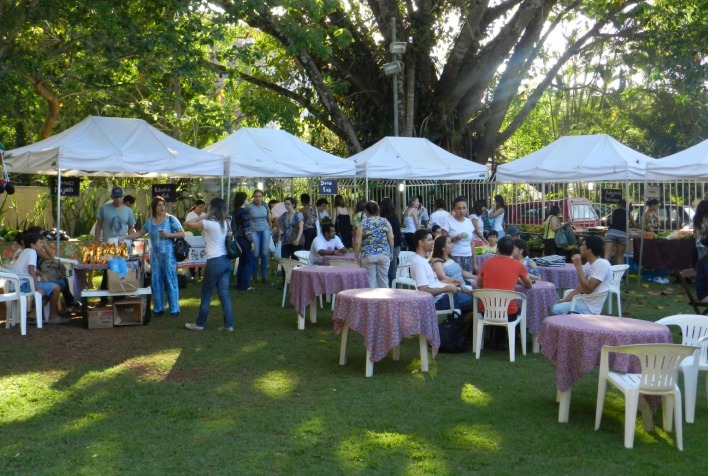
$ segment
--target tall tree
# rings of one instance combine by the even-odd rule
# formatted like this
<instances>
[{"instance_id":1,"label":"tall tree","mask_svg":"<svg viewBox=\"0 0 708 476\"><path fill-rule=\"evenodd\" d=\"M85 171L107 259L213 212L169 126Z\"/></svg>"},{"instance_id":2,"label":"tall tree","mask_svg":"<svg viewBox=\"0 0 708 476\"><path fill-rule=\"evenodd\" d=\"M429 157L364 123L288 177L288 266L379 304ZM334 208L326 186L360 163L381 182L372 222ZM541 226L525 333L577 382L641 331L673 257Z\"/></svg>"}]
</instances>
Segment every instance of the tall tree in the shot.
<instances>
[{"instance_id":1,"label":"tall tree","mask_svg":"<svg viewBox=\"0 0 708 476\"><path fill-rule=\"evenodd\" d=\"M258 86L286 92L293 101L304 107L345 142L352 153L391 132L393 115L391 82L382 71L382 65L392 59L387 49L393 38L391 23L395 18L397 39L408 44L402 59L405 69L399 84L406 84L405 99L400 107L404 117L412 118L412 134L427 137L478 162L484 162L518 129L563 66L609 29L619 31L635 28L629 21L633 9L640 1L602 0L583 2L576 0L505 0L497 1L421 0L401 2L394 0L341 1L331 0L233 0L218 2L228 14L271 36L282 46L281 62L291 65L297 79L286 84L271 76L269 67L258 69L248 79ZM587 23L525 98L524 104L510 117L511 105L523 82L533 76L535 64L551 32L563 22L572 20L583 13Z\"/></svg>"}]
</instances>

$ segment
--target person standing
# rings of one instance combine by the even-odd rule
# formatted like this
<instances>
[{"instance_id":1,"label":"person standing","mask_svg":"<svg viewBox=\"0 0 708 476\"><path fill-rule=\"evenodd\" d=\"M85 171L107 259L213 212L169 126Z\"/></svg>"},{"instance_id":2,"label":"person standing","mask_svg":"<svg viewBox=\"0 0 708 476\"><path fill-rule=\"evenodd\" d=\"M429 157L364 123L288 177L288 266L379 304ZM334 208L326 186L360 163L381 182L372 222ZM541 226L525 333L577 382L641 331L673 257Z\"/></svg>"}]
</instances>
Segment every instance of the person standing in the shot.
<instances>
[{"instance_id":1,"label":"person standing","mask_svg":"<svg viewBox=\"0 0 708 476\"><path fill-rule=\"evenodd\" d=\"M452 214L442 228L442 236L450 236L452 241L452 251L450 255L461 266L463 270L471 274L477 274L476 256L472 239L474 231L474 227L471 221L467 216L467 201L465 197L459 196L454 200Z\"/></svg>"},{"instance_id":2,"label":"person standing","mask_svg":"<svg viewBox=\"0 0 708 476\"><path fill-rule=\"evenodd\" d=\"M484 236L484 224L482 220L482 217L486 211L487 204L485 200L475 200L469 219L473 222L474 229L473 242L475 247L480 246L488 246L489 244L487 240Z\"/></svg>"},{"instance_id":3,"label":"person standing","mask_svg":"<svg viewBox=\"0 0 708 476\"><path fill-rule=\"evenodd\" d=\"M286 208L286 212L279 217L278 221L282 244L281 253L281 257L286 258L294 258L294 252L304 249L304 243L303 224L304 218L301 212L296 209L297 202L295 198L291 197L287 197L284 201Z\"/></svg>"},{"instance_id":4,"label":"person standing","mask_svg":"<svg viewBox=\"0 0 708 476\"><path fill-rule=\"evenodd\" d=\"M206 206L206 202L201 199L197 199L194 204L189 210L186 216L185 221L189 221L207 215L204 211ZM190 275L192 279L196 278L200 273L200 268L189 267Z\"/></svg>"},{"instance_id":5,"label":"person standing","mask_svg":"<svg viewBox=\"0 0 708 476\"><path fill-rule=\"evenodd\" d=\"M118 186L114 186L111 191L111 197L112 201L101 206L97 213L97 218L95 226L95 234L97 242L103 240L106 244L110 239L123 237L128 234L135 233L135 228L136 220L132 209L128 207L123 203L124 191L122 187ZM107 290L107 270L104 270L100 287L101 290ZM107 298L103 297L100 301L102 306L107 303Z\"/></svg>"},{"instance_id":6,"label":"person standing","mask_svg":"<svg viewBox=\"0 0 708 476\"><path fill-rule=\"evenodd\" d=\"M353 237L351 217L349 209L346 206L343 197L340 195L336 195L334 201L334 221L336 233L340 238L345 247L352 248L353 244Z\"/></svg>"},{"instance_id":7,"label":"person standing","mask_svg":"<svg viewBox=\"0 0 708 476\"><path fill-rule=\"evenodd\" d=\"M424 206L422 196L417 194L418 203L419 203L418 207L419 223L421 228L428 228L428 224L430 219L430 215L427 208Z\"/></svg>"},{"instance_id":8,"label":"person standing","mask_svg":"<svg viewBox=\"0 0 708 476\"><path fill-rule=\"evenodd\" d=\"M561 254L555 243L555 234L560 225L558 217L560 210L558 205L552 205L549 210L549 215L544 222L543 226L544 232L543 236L544 246L544 255L547 256Z\"/></svg>"},{"instance_id":9,"label":"person standing","mask_svg":"<svg viewBox=\"0 0 708 476\"><path fill-rule=\"evenodd\" d=\"M403 227L402 231L407 245L407 249L411 251L415 251L414 234L420 227L419 220L419 213L418 208L420 203L417 197L412 197L409 201L408 206L403 213Z\"/></svg>"},{"instance_id":10,"label":"person standing","mask_svg":"<svg viewBox=\"0 0 708 476\"><path fill-rule=\"evenodd\" d=\"M642 218L642 226L644 231L655 232L659 231L660 223L658 212L659 203L658 199L650 199L646 202L644 214Z\"/></svg>"},{"instance_id":11,"label":"person standing","mask_svg":"<svg viewBox=\"0 0 708 476\"><path fill-rule=\"evenodd\" d=\"M152 217L145 223L140 231L126 234L124 238L133 240L142 237L148 233L150 237L150 249L151 283L154 306L153 315L160 316L164 314L165 306L165 289L171 316L175 317L180 314L179 299L179 290L177 276L177 263L174 252L174 238L184 238L185 233L177 218L167 213L165 198L158 196L152 198L151 207Z\"/></svg>"},{"instance_id":12,"label":"person standing","mask_svg":"<svg viewBox=\"0 0 708 476\"><path fill-rule=\"evenodd\" d=\"M398 218L393 200L389 197L386 197L381 200L380 207L380 215L388 221L391 227L393 235L393 241L392 260L391 260L388 272L389 286L396 277L398 260L400 253L403 240L403 236L401 230L400 222Z\"/></svg>"},{"instance_id":13,"label":"person standing","mask_svg":"<svg viewBox=\"0 0 708 476\"><path fill-rule=\"evenodd\" d=\"M310 194L304 193L300 195L300 199L302 206L300 210L303 216L304 221L303 222L304 246L305 249L309 250L315 237L317 236L317 232L318 212L316 207L311 204Z\"/></svg>"},{"instance_id":14,"label":"person standing","mask_svg":"<svg viewBox=\"0 0 708 476\"><path fill-rule=\"evenodd\" d=\"M360 263L362 267L366 269L370 288L388 288L388 272L392 256L392 251L394 244L393 231L388 221L384 218L380 217L378 204L374 201L367 201L364 208L366 217L357 229L354 245L355 262Z\"/></svg>"},{"instance_id":15,"label":"person standing","mask_svg":"<svg viewBox=\"0 0 708 476\"><path fill-rule=\"evenodd\" d=\"M245 208L245 203L248 195L244 192L237 192L234 196L234 208L232 212L231 225L232 232L237 239L239 245L243 254L239 257L236 282L235 286L237 290L244 291L252 291L255 289L249 286L250 276L252 268L253 251L254 249L253 238L248 213Z\"/></svg>"},{"instance_id":16,"label":"person standing","mask_svg":"<svg viewBox=\"0 0 708 476\"><path fill-rule=\"evenodd\" d=\"M614 247L614 263L617 265L623 263L626 246L628 237L627 232L627 217L626 202L624 199L620 199L617 204L617 208L611 214L609 227L604 239L604 258L609 261Z\"/></svg>"},{"instance_id":17,"label":"person standing","mask_svg":"<svg viewBox=\"0 0 708 476\"><path fill-rule=\"evenodd\" d=\"M253 257L252 262L253 278L258 279L258 270L260 270L262 283L267 283L267 275L270 243L271 239L270 223L269 218L270 211L268 206L263 200L263 192L257 188L253 193L252 200L246 207L250 224L253 241ZM259 267L259 258L260 260L260 268Z\"/></svg>"},{"instance_id":18,"label":"person standing","mask_svg":"<svg viewBox=\"0 0 708 476\"><path fill-rule=\"evenodd\" d=\"M495 205L492 211L488 213L488 217L493 220L492 229L498 232L498 236L500 240L505 236L504 227L504 220L506 212L506 205L503 196L497 194L494 198Z\"/></svg>"},{"instance_id":19,"label":"person standing","mask_svg":"<svg viewBox=\"0 0 708 476\"><path fill-rule=\"evenodd\" d=\"M441 198L437 198L435 201L435 210L430 216L428 223L428 228L432 230L433 226L437 225L440 226L447 221L447 217L451 216L446 210L446 205L445 200Z\"/></svg>"},{"instance_id":20,"label":"person standing","mask_svg":"<svg viewBox=\"0 0 708 476\"><path fill-rule=\"evenodd\" d=\"M226 204L222 198L215 198L210 201L206 216L184 223L189 229L203 229L207 259L201 291L201 298L198 317L195 323L186 323L185 327L190 330L203 331L205 326L211 304L211 299L214 289L216 288L222 307L224 324L222 330L233 332L233 312L231 299L229 293L229 285L232 268L232 264L226 252L225 240L228 233L228 220Z\"/></svg>"}]
</instances>

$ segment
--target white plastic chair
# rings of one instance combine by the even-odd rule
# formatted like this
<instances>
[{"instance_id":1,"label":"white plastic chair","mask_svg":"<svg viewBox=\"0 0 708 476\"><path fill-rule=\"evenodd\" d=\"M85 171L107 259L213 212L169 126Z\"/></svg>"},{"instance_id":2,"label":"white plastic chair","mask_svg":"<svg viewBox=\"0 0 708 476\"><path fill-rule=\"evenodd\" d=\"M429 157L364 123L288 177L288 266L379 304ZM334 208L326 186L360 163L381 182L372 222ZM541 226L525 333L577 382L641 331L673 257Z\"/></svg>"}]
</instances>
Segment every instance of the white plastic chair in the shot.
<instances>
[{"instance_id":1,"label":"white plastic chair","mask_svg":"<svg viewBox=\"0 0 708 476\"><path fill-rule=\"evenodd\" d=\"M304 264L311 264L309 260L309 256L310 252L307 250L298 250L300 251L295 251L294 254L296 256L297 260Z\"/></svg>"},{"instance_id":2,"label":"white plastic chair","mask_svg":"<svg viewBox=\"0 0 708 476\"><path fill-rule=\"evenodd\" d=\"M411 263L413 258L417 254L413 251L400 251L397 261L397 268L404 267L409 267Z\"/></svg>"},{"instance_id":3,"label":"white plastic chair","mask_svg":"<svg viewBox=\"0 0 708 476\"><path fill-rule=\"evenodd\" d=\"M26 335L27 324L28 302L30 297L34 299L35 310L35 314L37 318L37 327L42 329L42 296L38 291L34 291L34 283L30 281L31 292L23 293L20 289L21 283L18 275L5 268L0 268L0 279L4 280L4 291L0 296L0 302L6 302L6 329L16 325L18 318L20 322L21 335Z\"/></svg>"},{"instance_id":4,"label":"white plastic chair","mask_svg":"<svg viewBox=\"0 0 708 476\"><path fill-rule=\"evenodd\" d=\"M475 332L474 341L474 347L477 359L481 358L480 353L483 343L484 325L506 326L508 335L508 343L511 363L515 361L515 330L519 325L523 356L526 355L526 296L520 292L496 289L474 289L473 294L473 307ZM513 300L520 300L516 320L511 323L508 319L508 305ZM478 307L478 300L481 300L484 306L484 314L480 315Z\"/></svg>"},{"instance_id":5,"label":"white plastic chair","mask_svg":"<svg viewBox=\"0 0 708 476\"><path fill-rule=\"evenodd\" d=\"M293 269L299 267L306 266L300 261L294 260L287 258L281 258L277 261L283 270L285 278L285 282L283 288L283 294L281 307L284 308L288 286L289 285Z\"/></svg>"},{"instance_id":6,"label":"white plastic chair","mask_svg":"<svg viewBox=\"0 0 708 476\"><path fill-rule=\"evenodd\" d=\"M451 314L456 313L461 317L461 309L453 308L454 302L454 295L450 292L446 292L447 295L452 308L441 310L436 310L436 314L438 317L442 316L446 316ZM400 284L400 286L406 286L411 289L417 289L415 280L409 277L400 277L395 279L392 283L392 288L398 288Z\"/></svg>"},{"instance_id":7,"label":"white plastic chair","mask_svg":"<svg viewBox=\"0 0 708 476\"><path fill-rule=\"evenodd\" d=\"M612 316L612 312L613 304L612 306L613 295L615 295L617 300L618 317L622 317L621 300L621 283L624 275L629 266L625 264L615 265L611 266L613 273L613 282L610 287L609 291L608 306L608 314Z\"/></svg>"},{"instance_id":8,"label":"white plastic chair","mask_svg":"<svg viewBox=\"0 0 708 476\"><path fill-rule=\"evenodd\" d=\"M698 347L670 344L637 344L622 346L602 346L596 413L595 429L599 431L608 381L625 395L625 428L624 447L633 448L637 412L640 400L644 427L648 432L653 429L652 413L648 403L639 395L662 396L663 414L663 428L667 431L672 431L672 421L675 416L677 448L683 451L682 426L681 393L677 384L678 368L684 359L692 355L694 363L698 358ZM641 374L626 374L609 370L609 353L633 355L639 358L642 370Z\"/></svg>"},{"instance_id":9,"label":"white plastic chair","mask_svg":"<svg viewBox=\"0 0 708 476\"><path fill-rule=\"evenodd\" d=\"M684 375L684 383L685 419L687 423L693 423L695 416L696 398L698 378L699 371L706 372L706 392L708 396L708 316L697 314L667 316L655 322L665 325L675 325L680 327L682 336L681 344L691 346L700 346L702 338L706 340L702 346L697 367L692 366L688 360L683 361L679 369Z\"/></svg>"}]
</instances>

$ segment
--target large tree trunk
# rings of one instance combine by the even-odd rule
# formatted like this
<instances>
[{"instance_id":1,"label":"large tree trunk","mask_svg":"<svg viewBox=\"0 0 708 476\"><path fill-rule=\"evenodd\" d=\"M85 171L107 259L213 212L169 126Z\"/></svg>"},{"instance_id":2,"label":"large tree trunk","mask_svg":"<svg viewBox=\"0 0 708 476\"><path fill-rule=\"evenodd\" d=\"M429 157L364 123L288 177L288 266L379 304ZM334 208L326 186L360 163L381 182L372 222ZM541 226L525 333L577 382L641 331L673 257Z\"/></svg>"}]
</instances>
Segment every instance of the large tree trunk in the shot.
<instances>
[{"instance_id":1,"label":"large tree trunk","mask_svg":"<svg viewBox=\"0 0 708 476\"><path fill-rule=\"evenodd\" d=\"M60 100L57 94L43 81L39 78L33 76L29 76L28 79L32 84L37 92L46 102L48 106L43 125L40 131L40 140L50 137L59 117L60 105Z\"/></svg>"}]
</instances>

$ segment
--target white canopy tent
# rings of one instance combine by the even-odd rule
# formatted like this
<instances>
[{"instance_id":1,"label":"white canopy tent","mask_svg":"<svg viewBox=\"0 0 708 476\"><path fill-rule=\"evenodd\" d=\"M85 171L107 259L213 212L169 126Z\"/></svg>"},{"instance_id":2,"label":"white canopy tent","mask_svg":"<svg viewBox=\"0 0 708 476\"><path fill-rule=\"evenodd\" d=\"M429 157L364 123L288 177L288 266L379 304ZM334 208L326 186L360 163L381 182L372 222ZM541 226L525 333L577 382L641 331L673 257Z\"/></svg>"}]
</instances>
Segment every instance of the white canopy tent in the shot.
<instances>
[{"instance_id":1,"label":"white canopy tent","mask_svg":"<svg viewBox=\"0 0 708 476\"><path fill-rule=\"evenodd\" d=\"M705 140L694 146L672 155L648 163L646 173L646 180L708 180L708 140Z\"/></svg>"},{"instance_id":2,"label":"white canopy tent","mask_svg":"<svg viewBox=\"0 0 708 476\"><path fill-rule=\"evenodd\" d=\"M367 183L366 194L368 199L368 179L375 179L413 180L418 179L445 180L485 180L489 174L485 166L457 156L436 145L424 138L398 137L385 137L367 149L350 157L356 165L357 177L364 177Z\"/></svg>"},{"instance_id":3,"label":"white canopy tent","mask_svg":"<svg viewBox=\"0 0 708 476\"><path fill-rule=\"evenodd\" d=\"M93 175L159 177L224 176L223 158L187 145L171 137L140 119L133 119L91 116L74 126L52 137L30 145L9 151L5 169L11 173L26 173L50 175L79 176Z\"/></svg>"},{"instance_id":4,"label":"white canopy tent","mask_svg":"<svg viewBox=\"0 0 708 476\"><path fill-rule=\"evenodd\" d=\"M226 175L231 177L293 178L298 177L314 177L318 176L331 178L342 177L352 177L356 174L353 164L346 160L328 153L308 144L284 130L275 129L241 128L226 138L205 148L205 151L222 156L226 159Z\"/></svg>"},{"instance_id":5,"label":"white canopy tent","mask_svg":"<svg viewBox=\"0 0 708 476\"><path fill-rule=\"evenodd\" d=\"M211 154L185 144L165 134L142 120L91 116L74 126L54 136L36 143L6 152L5 170L10 173L22 173L58 175L58 189L61 189L61 176L126 176L159 177L224 176L224 159L220 156ZM57 212L57 229L61 228L61 197L59 193Z\"/></svg>"},{"instance_id":6,"label":"white canopy tent","mask_svg":"<svg viewBox=\"0 0 708 476\"><path fill-rule=\"evenodd\" d=\"M612 181L643 181L648 162L654 159L624 145L607 134L591 135L566 136L531 154L498 167L496 173L496 180L502 182L526 183L535 182L569 182L578 181L589 182Z\"/></svg>"}]
</instances>

